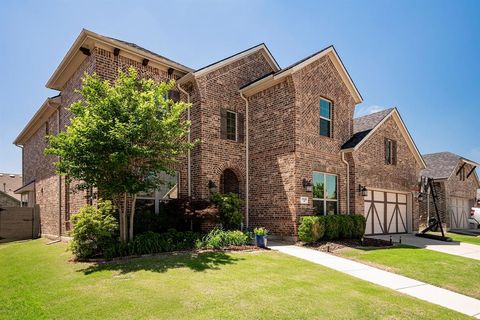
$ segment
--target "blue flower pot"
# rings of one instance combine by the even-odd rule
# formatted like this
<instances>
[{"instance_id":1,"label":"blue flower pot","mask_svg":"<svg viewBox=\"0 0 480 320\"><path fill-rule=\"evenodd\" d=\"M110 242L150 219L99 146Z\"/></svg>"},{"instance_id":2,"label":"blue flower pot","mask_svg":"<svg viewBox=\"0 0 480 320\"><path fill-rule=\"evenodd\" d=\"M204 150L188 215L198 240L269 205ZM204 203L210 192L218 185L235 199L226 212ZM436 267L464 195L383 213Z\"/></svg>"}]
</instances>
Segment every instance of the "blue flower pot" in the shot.
<instances>
[{"instance_id":1,"label":"blue flower pot","mask_svg":"<svg viewBox=\"0 0 480 320\"><path fill-rule=\"evenodd\" d=\"M267 237L265 236L256 235L255 237L256 243L257 246L261 248L266 248L267 246Z\"/></svg>"}]
</instances>

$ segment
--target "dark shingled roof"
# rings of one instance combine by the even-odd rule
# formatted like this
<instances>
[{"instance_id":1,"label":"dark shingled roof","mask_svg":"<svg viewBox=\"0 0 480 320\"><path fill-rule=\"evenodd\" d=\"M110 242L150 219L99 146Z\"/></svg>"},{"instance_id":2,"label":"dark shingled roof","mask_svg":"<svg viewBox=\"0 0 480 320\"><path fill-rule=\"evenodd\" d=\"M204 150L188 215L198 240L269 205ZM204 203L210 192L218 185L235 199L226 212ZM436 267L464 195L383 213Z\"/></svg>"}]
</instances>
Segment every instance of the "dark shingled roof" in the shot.
<instances>
[{"instance_id":1,"label":"dark shingled roof","mask_svg":"<svg viewBox=\"0 0 480 320\"><path fill-rule=\"evenodd\" d=\"M394 110L394 108L390 108L372 114L353 119L354 123L354 135L346 142L342 145L342 149L348 149L353 148L357 145L367 136L369 132L377 126L382 120Z\"/></svg>"},{"instance_id":2,"label":"dark shingled roof","mask_svg":"<svg viewBox=\"0 0 480 320\"><path fill-rule=\"evenodd\" d=\"M137 44L129 42L114 38L105 36L107 38L112 40L117 41L121 43L136 49L140 50L144 52L155 56L168 61L172 63L174 63L183 67L187 69L194 70L182 64L163 56L149 50L137 45Z\"/></svg>"},{"instance_id":3,"label":"dark shingled roof","mask_svg":"<svg viewBox=\"0 0 480 320\"><path fill-rule=\"evenodd\" d=\"M469 160L457 155L450 152L438 152L440 153L427 154L422 156L425 161L427 165L426 169L422 170L421 175L436 179L449 178L453 171L454 171L460 160L464 160L475 163L473 161Z\"/></svg>"}]
</instances>

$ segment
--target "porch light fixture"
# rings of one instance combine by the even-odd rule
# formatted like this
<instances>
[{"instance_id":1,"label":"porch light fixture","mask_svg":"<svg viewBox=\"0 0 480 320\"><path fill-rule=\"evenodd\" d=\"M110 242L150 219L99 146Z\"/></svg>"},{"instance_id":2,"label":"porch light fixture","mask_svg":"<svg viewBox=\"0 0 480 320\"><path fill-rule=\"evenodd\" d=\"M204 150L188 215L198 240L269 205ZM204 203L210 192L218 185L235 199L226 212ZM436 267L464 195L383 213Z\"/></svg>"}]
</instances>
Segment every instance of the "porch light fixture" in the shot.
<instances>
[{"instance_id":1,"label":"porch light fixture","mask_svg":"<svg viewBox=\"0 0 480 320\"><path fill-rule=\"evenodd\" d=\"M358 188L358 192L361 193L362 196L364 197L368 196L368 189L366 187L359 184Z\"/></svg>"},{"instance_id":2,"label":"porch light fixture","mask_svg":"<svg viewBox=\"0 0 480 320\"><path fill-rule=\"evenodd\" d=\"M417 196L417 201L419 202L423 202L424 198L424 194L423 193L419 193Z\"/></svg>"},{"instance_id":3,"label":"porch light fixture","mask_svg":"<svg viewBox=\"0 0 480 320\"><path fill-rule=\"evenodd\" d=\"M311 180L308 180L304 178L302 181L303 188L308 192L312 192L313 188L313 184L312 184Z\"/></svg>"},{"instance_id":4,"label":"porch light fixture","mask_svg":"<svg viewBox=\"0 0 480 320\"><path fill-rule=\"evenodd\" d=\"M216 189L217 187L217 185L211 180L209 180L208 183L208 188L209 190Z\"/></svg>"}]
</instances>

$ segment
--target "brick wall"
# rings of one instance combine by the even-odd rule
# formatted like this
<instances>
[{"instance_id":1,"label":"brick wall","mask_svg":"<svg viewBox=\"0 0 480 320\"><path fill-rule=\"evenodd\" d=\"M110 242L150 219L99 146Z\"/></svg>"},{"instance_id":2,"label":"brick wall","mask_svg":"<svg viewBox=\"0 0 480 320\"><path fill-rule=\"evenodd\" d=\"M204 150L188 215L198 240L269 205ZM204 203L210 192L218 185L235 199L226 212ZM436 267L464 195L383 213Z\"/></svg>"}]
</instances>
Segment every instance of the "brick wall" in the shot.
<instances>
[{"instance_id":1,"label":"brick wall","mask_svg":"<svg viewBox=\"0 0 480 320\"><path fill-rule=\"evenodd\" d=\"M272 71L271 67L263 55L258 51L196 78L187 88L191 96L192 108L191 112L192 126L192 139L200 141L192 152L192 190L194 198L208 198L210 194L208 188L208 183L210 179L220 188L220 178L224 170L231 169L236 175L239 181L240 198L245 199L245 144L243 140L235 141L226 140L220 138L221 108L245 115L245 102L240 96L238 88Z\"/></svg>"},{"instance_id":2,"label":"brick wall","mask_svg":"<svg viewBox=\"0 0 480 320\"><path fill-rule=\"evenodd\" d=\"M358 191L358 184L363 185L370 189L377 189L390 190L409 193L409 197L412 204L413 230L418 230L418 224L419 209L418 202L412 196L412 191L417 188L420 171L420 166L416 161L413 153L409 148L398 127L395 121L390 116L360 148L353 153L354 168L352 173L355 177L351 179L351 205L355 213L363 214L364 210L364 199ZM385 163L385 138L391 139L397 142L397 165L389 165Z\"/></svg>"}]
</instances>

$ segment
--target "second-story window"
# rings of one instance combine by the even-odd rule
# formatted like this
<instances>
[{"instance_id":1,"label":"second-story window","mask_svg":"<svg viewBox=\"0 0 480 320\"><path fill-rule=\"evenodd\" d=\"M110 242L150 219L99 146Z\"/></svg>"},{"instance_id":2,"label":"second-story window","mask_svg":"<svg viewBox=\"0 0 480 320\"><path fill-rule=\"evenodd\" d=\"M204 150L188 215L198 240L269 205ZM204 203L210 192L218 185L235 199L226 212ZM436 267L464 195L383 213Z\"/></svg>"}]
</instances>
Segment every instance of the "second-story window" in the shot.
<instances>
[{"instance_id":1,"label":"second-story window","mask_svg":"<svg viewBox=\"0 0 480 320\"><path fill-rule=\"evenodd\" d=\"M236 113L231 111L227 111L226 114L226 138L229 140L236 141L237 139L237 115Z\"/></svg>"},{"instance_id":2,"label":"second-story window","mask_svg":"<svg viewBox=\"0 0 480 320\"><path fill-rule=\"evenodd\" d=\"M324 99L320 99L320 135L323 136L327 137L331 137L332 129L332 105L331 101Z\"/></svg>"},{"instance_id":3,"label":"second-story window","mask_svg":"<svg viewBox=\"0 0 480 320\"><path fill-rule=\"evenodd\" d=\"M386 138L385 141L385 160L386 164L391 165L396 165L397 151L397 146L396 141Z\"/></svg>"}]
</instances>

